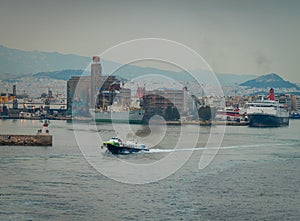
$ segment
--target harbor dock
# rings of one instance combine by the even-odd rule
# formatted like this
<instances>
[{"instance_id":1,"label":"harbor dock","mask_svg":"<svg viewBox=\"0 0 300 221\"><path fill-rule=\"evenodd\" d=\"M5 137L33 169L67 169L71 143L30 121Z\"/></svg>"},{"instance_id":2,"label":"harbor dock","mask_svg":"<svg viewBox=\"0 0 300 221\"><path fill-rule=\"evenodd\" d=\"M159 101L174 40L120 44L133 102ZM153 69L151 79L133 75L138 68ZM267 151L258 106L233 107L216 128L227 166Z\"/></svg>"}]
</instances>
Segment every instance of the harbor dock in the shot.
<instances>
[{"instance_id":1,"label":"harbor dock","mask_svg":"<svg viewBox=\"0 0 300 221\"><path fill-rule=\"evenodd\" d=\"M236 121L167 121L166 124L169 125L192 125L209 126L219 125L236 126L248 126L249 124L249 122L243 121L238 122Z\"/></svg>"}]
</instances>

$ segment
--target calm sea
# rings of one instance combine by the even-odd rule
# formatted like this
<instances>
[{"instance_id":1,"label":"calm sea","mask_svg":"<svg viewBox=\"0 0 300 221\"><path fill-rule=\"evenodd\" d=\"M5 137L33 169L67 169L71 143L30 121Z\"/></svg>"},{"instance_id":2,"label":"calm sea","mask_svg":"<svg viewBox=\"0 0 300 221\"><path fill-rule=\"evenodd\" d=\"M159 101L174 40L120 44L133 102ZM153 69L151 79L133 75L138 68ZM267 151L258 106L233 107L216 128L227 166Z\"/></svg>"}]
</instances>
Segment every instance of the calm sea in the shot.
<instances>
[{"instance_id":1,"label":"calm sea","mask_svg":"<svg viewBox=\"0 0 300 221\"><path fill-rule=\"evenodd\" d=\"M50 130L53 135L54 143L52 147L32 147L0 146L0 220L240 220L300 220L300 121L290 121L290 127L258 129L254 128L227 126L221 148L209 166L202 170L198 170L199 160L204 150L195 150L187 162L173 174L162 180L142 185L121 183L104 176L92 167L83 156L76 142L72 124L62 121L51 121ZM150 153L140 153L133 155L121 156L121 160L128 161L132 163L149 162L161 159L171 152L169 144L176 139L180 126L169 126L164 140ZM26 133L33 134L41 126L39 121L21 120L1 120L0 125L0 134L7 133L22 134ZM100 124L96 132L106 137L113 136L114 132L110 125ZM201 127L197 147L201 147L208 136L210 129L206 127ZM116 158L101 151L99 158L103 161L112 161ZM135 130L143 133L144 128L136 124ZM86 131L87 135L96 131ZM86 128L84 122L81 128Z\"/></svg>"}]
</instances>

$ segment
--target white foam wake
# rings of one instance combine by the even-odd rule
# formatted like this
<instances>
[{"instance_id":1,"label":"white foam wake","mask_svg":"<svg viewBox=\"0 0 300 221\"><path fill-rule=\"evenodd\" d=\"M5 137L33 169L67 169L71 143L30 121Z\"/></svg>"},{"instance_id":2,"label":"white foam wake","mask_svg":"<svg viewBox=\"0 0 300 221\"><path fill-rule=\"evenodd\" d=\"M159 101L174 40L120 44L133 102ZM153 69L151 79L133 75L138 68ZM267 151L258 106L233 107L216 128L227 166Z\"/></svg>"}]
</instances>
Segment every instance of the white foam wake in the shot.
<instances>
[{"instance_id":1,"label":"white foam wake","mask_svg":"<svg viewBox=\"0 0 300 221\"><path fill-rule=\"evenodd\" d=\"M269 144L265 143L267 144L261 144L243 145L228 146L222 147L204 147L192 148L188 148L170 149L164 149L154 148L144 153L167 153L181 151L198 151L208 149L216 150L217 149L221 150L226 149L231 149L244 148L261 147L265 146L269 146L272 144L268 143ZM278 144L277 142L276 146L285 145L287 144ZM271 145L274 146L274 144Z\"/></svg>"},{"instance_id":2,"label":"white foam wake","mask_svg":"<svg viewBox=\"0 0 300 221\"><path fill-rule=\"evenodd\" d=\"M151 149L147 152L150 153L165 153L181 151L190 151L199 150L203 150L206 148L186 148L182 149L184 148L180 149L159 149L153 148L155 149Z\"/></svg>"}]
</instances>

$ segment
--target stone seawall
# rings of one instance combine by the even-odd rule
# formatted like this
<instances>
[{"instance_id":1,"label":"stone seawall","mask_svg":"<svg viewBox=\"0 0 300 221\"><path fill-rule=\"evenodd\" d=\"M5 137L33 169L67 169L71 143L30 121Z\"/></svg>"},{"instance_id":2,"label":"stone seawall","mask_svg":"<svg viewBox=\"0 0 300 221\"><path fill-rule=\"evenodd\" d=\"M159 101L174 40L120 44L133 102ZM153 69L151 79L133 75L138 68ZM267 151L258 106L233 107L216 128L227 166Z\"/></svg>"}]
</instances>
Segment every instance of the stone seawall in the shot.
<instances>
[{"instance_id":1,"label":"stone seawall","mask_svg":"<svg viewBox=\"0 0 300 221\"><path fill-rule=\"evenodd\" d=\"M0 135L0 146L8 145L13 146L52 146L52 135L14 135L7 134L3 135Z\"/></svg>"}]
</instances>

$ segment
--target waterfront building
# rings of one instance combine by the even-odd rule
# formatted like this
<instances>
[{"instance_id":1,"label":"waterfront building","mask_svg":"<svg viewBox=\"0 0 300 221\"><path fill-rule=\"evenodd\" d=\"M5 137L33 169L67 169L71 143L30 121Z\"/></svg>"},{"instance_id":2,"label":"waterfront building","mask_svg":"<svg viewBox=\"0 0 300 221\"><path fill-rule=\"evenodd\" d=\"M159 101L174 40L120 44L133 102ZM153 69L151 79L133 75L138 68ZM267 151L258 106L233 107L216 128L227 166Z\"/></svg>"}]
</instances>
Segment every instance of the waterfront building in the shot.
<instances>
[{"instance_id":1,"label":"waterfront building","mask_svg":"<svg viewBox=\"0 0 300 221\"><path fill-rule=\"evenodd\" d=\"M151 109L155 110L156 109L160 109L164 110L169 106L171 105L177 108L178 112L182 114L187 112L187 95L185 95L186 91L186 89L178 90L174 89L167 89L163 90L158 90L146 91L144 96L143 99L143 104L145 109Z\"/></svg>"},{"instance_id":2,"label":"waterfront building","mask_svg":"<svg viewBox=\"0 0 300 221\"><path fill-rule=\"evenodd\" d=\"M291 113L292 109L292 96L289 94L279 94L277 98L280 104L281 104L285 105L288 110L289 113Z\"/></svg>"},{"instance_id":3,"label":"waterfront building","mask_svg":"<svg viewBox=\"0 0 300 221\"><path fill-rule=\"evenodd\" d=\"M76 104L80 106L82 110L86 110L88 109L89 99L90 88L91 80L90 82L91 77L89 76L72 76L67 82L67 108L69 112L72 108L72 106Z\"/></svg>"},{"instance_id":4,"label":"waterfront building","mask_svg":"<svg viewBox=\"0 0 300 221\"><path fill-rule=\"evenodd\" d=\"M300 113L300 96L292 96L292 111L294 111Z\"/></svg>"},{"instance_id":5,"label":"waterfront building","mask_svg":"<svg viewBox=\"0 0 300 221\"><path fill-rule=\"evenodd\" d=\"M111 105L117 95L116 91L120 91L120 84L115 76L102 76L102 67L100 61L100 57L96 56L92 57L91 70L91 76L72 76L67 82L67 107L69 114L72 108L73 109L81 113L88 113L89 109L99 108L106 106ZM128 91L124 90L120 94L126 96L126 98L123 102L127 103L128 95Z\"/></svg>"}]
</instances>

